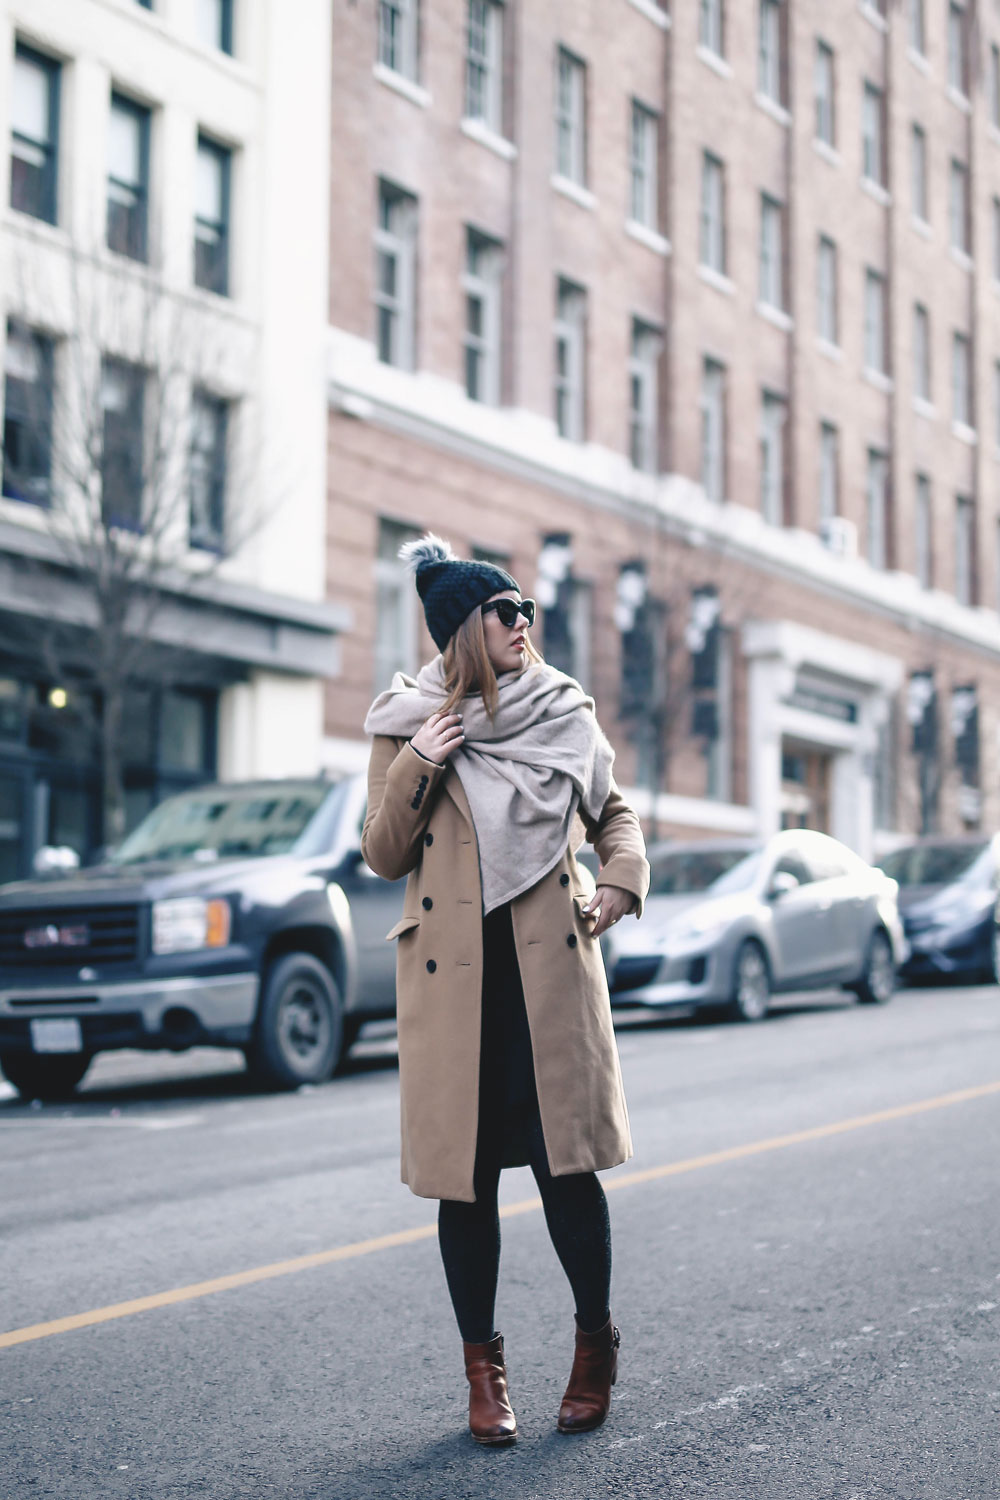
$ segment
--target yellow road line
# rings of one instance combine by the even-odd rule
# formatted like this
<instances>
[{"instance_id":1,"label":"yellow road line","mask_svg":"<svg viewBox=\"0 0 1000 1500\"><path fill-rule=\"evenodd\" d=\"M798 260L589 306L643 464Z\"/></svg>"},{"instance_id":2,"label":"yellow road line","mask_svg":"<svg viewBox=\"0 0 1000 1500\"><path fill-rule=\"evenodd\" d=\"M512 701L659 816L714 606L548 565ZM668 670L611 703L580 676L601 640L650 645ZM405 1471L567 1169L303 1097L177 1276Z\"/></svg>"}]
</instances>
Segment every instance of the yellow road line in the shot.
<instances>
[{"instance_id":1,"label":"yellow road line","mask_svg":"<svg viewBox=\"0 0 1000 1500\"><path fill-rule=\"evenodd\" d=\"M432 1238L436 1233L436 1224L428 1224L216 1278L0 1334L1 1349L198 1298ZM753 1142L626 1174L604 1184L610 1191L683 1174L945 1108L1000 1093L1000 1081L985 1084L835 1122ZM508 1218L541 1209L541 1199L534 1197L503 1206L501 1216Z\"/></svg>"}]
</instances>

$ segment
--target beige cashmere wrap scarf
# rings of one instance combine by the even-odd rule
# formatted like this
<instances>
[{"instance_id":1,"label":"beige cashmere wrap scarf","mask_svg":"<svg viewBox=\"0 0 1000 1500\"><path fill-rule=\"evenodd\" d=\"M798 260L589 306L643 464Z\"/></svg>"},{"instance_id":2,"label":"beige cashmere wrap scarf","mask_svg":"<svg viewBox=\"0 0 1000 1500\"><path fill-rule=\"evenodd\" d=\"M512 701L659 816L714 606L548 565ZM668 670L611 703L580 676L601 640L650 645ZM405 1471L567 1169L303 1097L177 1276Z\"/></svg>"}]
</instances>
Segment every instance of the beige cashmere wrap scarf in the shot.
<instances>
[{"instance_id":1,"label":"beige cashmere wrap scarf","mask_svg":"<svg viewBox=\"0 0 1000 1500\"><path fill-rule=\"evenodd\" d=\"M575 680L545 663L535 664L498 677L499 707L492 723L478 692L467 696L461 703L466 739L450 758L470 804L478 842L484 913L488 913L531 888L560 861L569 843L572 821L579 807L591 818L599 818L611 788L614 753L597 722L593 702ZM366 733L410 739L447 698L442 659L440 655L423 668L416 679L396 672L390 687L376 698L365 720Z\"/></svg>"}]
</instances>

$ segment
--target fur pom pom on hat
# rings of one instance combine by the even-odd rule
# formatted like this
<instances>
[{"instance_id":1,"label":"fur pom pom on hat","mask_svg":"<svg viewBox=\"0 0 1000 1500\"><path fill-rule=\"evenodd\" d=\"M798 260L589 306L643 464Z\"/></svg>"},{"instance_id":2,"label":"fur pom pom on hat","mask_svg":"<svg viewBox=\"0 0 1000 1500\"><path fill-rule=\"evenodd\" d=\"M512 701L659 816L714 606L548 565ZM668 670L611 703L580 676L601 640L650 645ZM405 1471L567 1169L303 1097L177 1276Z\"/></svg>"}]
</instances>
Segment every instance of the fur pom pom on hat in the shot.
<instances>
[{"instance_id":1,"label":"fur pom pom on hat","mask_svg":"<svg viewBox=\"0 0 1000 1500\"><path fill-rule=\"evenodd\" d=\"M506 590L521 591L516 580L502 568L488 562L462 559L455 556L449 543L429 532L423 538L403 544L398 554L414 574L418 593L423 603L428 630L441 651L469 614L493 595Z\"/></svg>"}]
</instances>

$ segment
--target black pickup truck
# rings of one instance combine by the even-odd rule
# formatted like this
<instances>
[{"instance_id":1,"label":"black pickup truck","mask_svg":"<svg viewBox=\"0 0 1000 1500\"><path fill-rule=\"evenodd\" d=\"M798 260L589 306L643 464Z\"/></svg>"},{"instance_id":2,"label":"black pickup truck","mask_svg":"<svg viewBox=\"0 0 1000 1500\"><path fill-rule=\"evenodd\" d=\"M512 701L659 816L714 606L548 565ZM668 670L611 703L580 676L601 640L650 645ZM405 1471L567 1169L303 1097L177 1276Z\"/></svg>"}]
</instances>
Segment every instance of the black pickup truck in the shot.
<instances>
[{"instance_id":1,"label":"black pickup truck","mask_svg":"<svg viewBox=\"0 0 1000 1500\"><path fill-rule=\"evenodd\" d=\"M366 796L363 777L209 785L167 800L151 812L109 861L98 866L0 888L0 1069L25 1098L57 1099L73 1092L97 1052L125 1048L181 1050L206 1045L242 1048L252 1074L269 1088L291 1088L328 1079L366 1020L395 1014L394 947L384 939L401 912L403 889L373 876L360 857L360 836Z\"/></svg>"}]
</instances>

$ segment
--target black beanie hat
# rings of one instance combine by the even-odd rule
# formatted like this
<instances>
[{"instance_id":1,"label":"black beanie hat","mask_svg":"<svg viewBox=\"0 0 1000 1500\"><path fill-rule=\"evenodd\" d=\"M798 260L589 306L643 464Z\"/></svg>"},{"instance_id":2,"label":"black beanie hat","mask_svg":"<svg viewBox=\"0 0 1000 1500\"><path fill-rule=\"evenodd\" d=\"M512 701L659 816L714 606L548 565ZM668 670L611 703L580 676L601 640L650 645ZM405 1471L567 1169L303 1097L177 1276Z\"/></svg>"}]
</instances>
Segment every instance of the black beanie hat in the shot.
<instances>
[{"instance_id":1,"label":"black beanie hat","mask_svg":"<svg viewBox=\"0 0 1000 1500\"><path fill-rule=\"evenodd\" d=\"M398 555L414 572L417 591L423 603L428 630L439 649L443 650L458 628L472 611L495 594L508 590L521 591L516 580L503 569L488 562L456 558L449 543L428 532L422 539L403 544Z\"/></svg>"}]
</instances>

